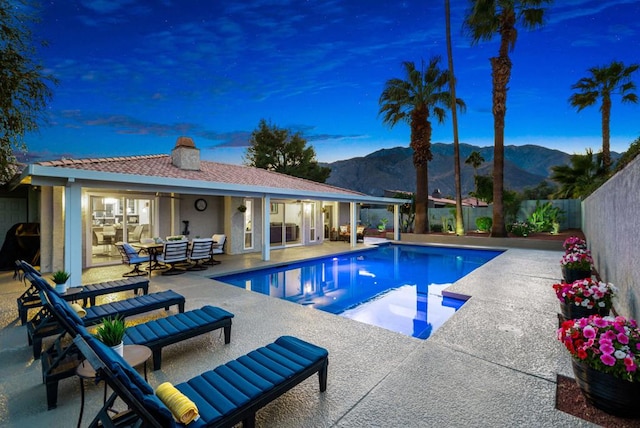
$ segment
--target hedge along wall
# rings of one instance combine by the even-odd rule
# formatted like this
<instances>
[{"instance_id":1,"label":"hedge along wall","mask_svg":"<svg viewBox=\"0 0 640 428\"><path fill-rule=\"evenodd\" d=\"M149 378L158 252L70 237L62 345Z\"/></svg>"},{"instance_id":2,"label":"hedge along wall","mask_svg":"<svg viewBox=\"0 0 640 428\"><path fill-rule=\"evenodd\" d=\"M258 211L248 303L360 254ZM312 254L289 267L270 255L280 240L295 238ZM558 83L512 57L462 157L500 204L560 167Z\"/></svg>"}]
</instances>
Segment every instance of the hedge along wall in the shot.
<instances>
[{"instance_id":1,"label":"hedge along wall","mask_svg":"<svg viewBox=\"0 0 640 428\"><path fill-rule=\"evenodd\" d=\"M604 281L614 283L619 289L618 297L614 302L614 307L622 316L640 319L640 258L638 254L640 239L640 224L638 218L640 207L640 156L625 168L616 174L582 203L583 220L582 228L593 256L596 269Z\"/></svg>"}]
</instances>

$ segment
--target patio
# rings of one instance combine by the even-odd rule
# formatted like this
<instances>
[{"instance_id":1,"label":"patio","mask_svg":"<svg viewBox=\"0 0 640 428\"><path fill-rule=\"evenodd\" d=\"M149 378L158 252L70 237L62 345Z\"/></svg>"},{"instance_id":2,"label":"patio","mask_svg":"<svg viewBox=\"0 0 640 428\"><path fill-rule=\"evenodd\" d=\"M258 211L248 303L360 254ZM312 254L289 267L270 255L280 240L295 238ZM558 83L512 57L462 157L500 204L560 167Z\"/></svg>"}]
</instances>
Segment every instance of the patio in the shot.
<instances>
[{"instance_id":1,"label":"patio","mask_svg":"<svg viewBox=\"0 0 640 428\"><path fill-rule=\"evenodd\" d=\"M210 304L222 307L235 314L230 345L224 345L223 337L216 332L164 348L162 370L149 373L149 383L154 387L165 381L177 383L237 357L282 335L293 335L327 348L330 358L328 389L323 395L318 392L317 379L312 377L260 411L257 424L264 427L443 426L592 426L582 420L555 409L556 375L572 376L570 360L555 337L558 307L551 285L560 278L561 247L512 248L453 285L449 291L473 296L446 324L425 341L219 283L208 278L215 273L230 272L351 250L345 242L328 242L320 246L292 248L272 252L270 262L263 262L258 255L216 257L223 263L207 270L169 277L152 274L150 292L171 289L185 296L188 310ZM80 385L76 378L60 382L58 408L47 412L39 360L34 362L26 340L26 329L18 321L15 301L25 286L12 278L13 272L1 272L0 277L0 425L14 427L46 424L52 427L75 426L80 408ZM92 269L83 273L83 284L118 277L127 270L126 266ZM102 402L102 387L87 383L87 401L83 426L87 424ZM488 245L482 241L452 237L456 243ZM492 240L491 244L518 245L518 240ZM159 311L150 317L163 316Z\"/></svg>"}]
</instances>

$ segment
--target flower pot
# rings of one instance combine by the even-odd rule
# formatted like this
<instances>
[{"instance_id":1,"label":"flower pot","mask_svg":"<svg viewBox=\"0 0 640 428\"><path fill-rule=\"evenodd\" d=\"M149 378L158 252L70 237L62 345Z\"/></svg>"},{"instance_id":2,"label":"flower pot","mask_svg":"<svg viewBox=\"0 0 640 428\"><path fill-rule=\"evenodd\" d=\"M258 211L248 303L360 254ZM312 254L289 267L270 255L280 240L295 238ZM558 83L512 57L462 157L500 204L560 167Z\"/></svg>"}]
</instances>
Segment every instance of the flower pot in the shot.
<instances>
[{"instance_id":1,"label":"flower pot","mask_svg":"<svg viewBox=\"0 0 640 428\"><path fill-rule=\"evenodd\" d=\"M634 418L640 417L640 383L627 381L616 377L610 374L601 372L590 367L578 360L572 358L572 366L576 381L582 392L587 402L600 409L610 414L623 417Z\"/></svg>"},{"instance_id":2,"label":"flower pot","mask_svg":"<svg viewBox=\"0 0 640 428\"><path fill-rule=\"evenodd\" d=\"M577 280L591 277L591 269L574 269L563 267L562 269L563 275L565 282L570 284Z\"/></svg>"},{"instance_id":3,"label":"flower pot","mask_svg":"<svg viewBox=\"0 0 640 428\"><path fill-rule=\"evenodd\" d=\"M56 284L55 289L59 294L65 294L68 288L68 284L66 282L62 284Z\"/></svg>"},{"instance_id":4,"label":"flower pot","mask_svg":"<svg viewBox=\"0 0 640 428\"><path fill-rule=\"evenodd\" d=\"M572 303L560 303L561 315L566 319L572 319L585 318L591 315L598 314L602 316L606 316L609 315L610 309L595 306L590 309L582 306L578 306Z\"/></svg>"},{"instance_id":5,"label":"flower pot","mask_svg":"<svg viewBox=\"0 0 640 428\"><path fill-rule=\"evenodd\" d=\"M123 357L124 347L124 346L123 342L118 343L120 344L111 347L116 353L122 357Z\"/></svg>"}]
</instances>

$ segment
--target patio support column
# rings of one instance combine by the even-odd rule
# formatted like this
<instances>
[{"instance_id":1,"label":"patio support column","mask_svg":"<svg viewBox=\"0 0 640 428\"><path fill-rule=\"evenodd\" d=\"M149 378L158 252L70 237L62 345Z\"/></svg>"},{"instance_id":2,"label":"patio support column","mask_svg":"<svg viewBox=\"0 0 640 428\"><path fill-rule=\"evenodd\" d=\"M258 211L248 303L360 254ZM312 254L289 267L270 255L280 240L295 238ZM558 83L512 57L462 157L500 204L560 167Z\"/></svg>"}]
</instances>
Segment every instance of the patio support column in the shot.
<instances>
[{"instance_id":1,"label":"patio support column","mask_svg":"<svg viewBox=\"0 0 640 428\"><path fill-rule=\"evenodd\" d=\"M356 247L357 241L357 217L356 219L357 204L354 202L350 202L350 243L351 247Z\"/></svg>"},{"instance_id":2,"label":"patio support column","mask_svg":"<svg viewBox=\"0 0 640 428\"><path fill-rule=\"evenodd\" d=\"M80 184L75 183L74 179L69 179L64 190L64 236L64 270L72 274L71 275L68 286L76 286L82 284L82 189Z\"/></svg>"},{"instance_id":3,"label":"patio support column","mask_svg":"<svg viewBox=\"0 0 640 428\"><path fill-rule=\"evenodd\" d=\"M270 259L270 204L271 206L269 194L262 197L262 213L263 211L262 220L262 232L262 261L269 261Z\"/></svg>"},{"instance_id":4,"label":"patio support column","mask_svg":"<svg viewBox=\"0 0 640 428\"><path fill-rule=\"evenodd\" d=\"M399 205L395 204L394 205L394 240L400 240L400 230L399 211Z\"/></svg>"}]
</instances>

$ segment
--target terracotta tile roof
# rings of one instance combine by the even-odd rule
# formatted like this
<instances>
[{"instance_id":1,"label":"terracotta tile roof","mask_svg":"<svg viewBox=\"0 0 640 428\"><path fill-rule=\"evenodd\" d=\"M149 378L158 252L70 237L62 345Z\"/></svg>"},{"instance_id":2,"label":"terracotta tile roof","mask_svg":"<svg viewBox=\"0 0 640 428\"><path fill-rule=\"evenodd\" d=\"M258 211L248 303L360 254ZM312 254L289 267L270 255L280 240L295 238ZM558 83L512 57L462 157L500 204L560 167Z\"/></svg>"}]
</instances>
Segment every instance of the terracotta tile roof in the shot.
<instances>
[{"instance_id":1,"label":"terracotta tile roof","mask_svg":"<svg viewBox=\"0 0 640 428\"><path fill-rule=\"evenodd\" d=\"M276 189L288 189L306 192L318 192L349 195L365 195L361 193L333 186L252 167L205 161L201 161L199 171L183 170L173 165L169 155L144 155L137 156L102 158L70 159L63 159L54 161L38 162L37 165L48 167L60 167L81 170L123 174L128 174L213 182L242 185L268 187Z\"/></svg>"}]
</instances>

